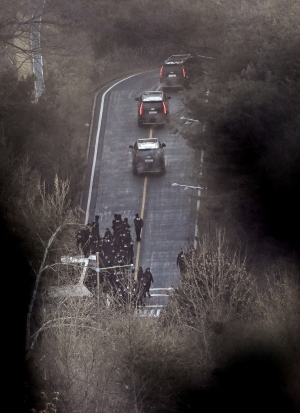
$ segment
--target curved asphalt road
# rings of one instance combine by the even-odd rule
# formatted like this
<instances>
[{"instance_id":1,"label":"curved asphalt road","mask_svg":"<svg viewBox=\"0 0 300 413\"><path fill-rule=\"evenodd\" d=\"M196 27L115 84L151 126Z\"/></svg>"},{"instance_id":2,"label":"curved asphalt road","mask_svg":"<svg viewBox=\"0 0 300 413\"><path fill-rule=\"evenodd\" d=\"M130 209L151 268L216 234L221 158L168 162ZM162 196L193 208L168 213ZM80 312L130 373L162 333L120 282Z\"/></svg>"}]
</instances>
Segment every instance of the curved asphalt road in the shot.
<instances>
[{"instance_id":1,"label":"curved asphalt road","mask_svg":"<svg viewBox=\"0 0 300 413\"><path fill-rule=\"evenodd\" d=\"M131 153L128 147L138 138L149 137L150 128L139 128L137 124L137 102L133 99L146 90L157 90L159 86L158 69L130 77L113 86L117 81L109 85L98 94L96 101L89 148L87 169L82 200L82 207L86 212L86 222L92 222L95 215L100 215L100 236L104 233L106 226L110 228L115 213L120 213L123 217L128 217L133 236L135 236L133 221L135 213L141 213L142 206L144 211L144 225L139 254L139 263L144 269L150 266L154 279L153 288L166 288L176 285L179 275L175 260L181 247L186 247L192 244L195 231L197 193L190 190L185 192L182 188L170 186L174 182L192 185L196 184L192 177L196 170L195 153L178 134L171 133L168 127L153 128L152 134L165 144L166 172L165 176L148 176L145 189L145 178L134 176L131 169ZM183 108L179 92L166 92L170 97L170 112L175 121L179 120ZM112 86L106 94L101 119L101 125L98 124L101 110L101 101L103 94ZM94 159L98 127L99 131L97 155ZM90 190L93 160L96 165ZM146 195L143 207L143 193L146 189ZM135 254L138 246L135 245Z\"/></svg>"}]
</instances>

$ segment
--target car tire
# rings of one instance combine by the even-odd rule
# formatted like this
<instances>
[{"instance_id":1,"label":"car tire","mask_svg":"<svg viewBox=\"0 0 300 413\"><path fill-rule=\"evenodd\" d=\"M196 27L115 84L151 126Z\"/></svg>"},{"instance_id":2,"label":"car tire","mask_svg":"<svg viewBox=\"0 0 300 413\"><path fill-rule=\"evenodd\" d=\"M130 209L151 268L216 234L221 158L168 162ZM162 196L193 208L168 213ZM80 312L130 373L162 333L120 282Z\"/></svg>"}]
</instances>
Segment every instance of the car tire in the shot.
<instances>
[{"instance_id":1,"label":"car tire","mask_svg":"<svg viewBox=\"0 0 300 413\"><path fill-rule=\"evenodd\" d=\"M141 127L139 128L143 127L143 125L142 121L138 120L138 127Z\"/></svg>"},{"instance_id":2,"label":"car tire","mask_svg":"<svg viewBox=\"0 0 300 413\"><path fill-rule=\"evenodd\" d=\"M133 175L137 176L138 174L137 168L134 166L133 165L132 172L133 170Z\"/></svg>"}]
</instances>

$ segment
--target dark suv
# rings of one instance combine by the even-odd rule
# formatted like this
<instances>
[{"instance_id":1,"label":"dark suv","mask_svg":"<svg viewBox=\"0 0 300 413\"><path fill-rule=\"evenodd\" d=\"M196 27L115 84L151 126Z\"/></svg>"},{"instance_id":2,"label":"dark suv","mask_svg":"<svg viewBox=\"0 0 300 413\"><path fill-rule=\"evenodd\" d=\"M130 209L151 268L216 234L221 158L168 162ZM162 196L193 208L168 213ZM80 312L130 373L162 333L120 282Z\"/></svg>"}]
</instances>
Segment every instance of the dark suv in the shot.
<instances>
[{"instance_id":1,"label":"dark suv","mask_svg":"<svg viewBox=\"0 0 300 413\"><path fill-rule=\"evenodd\" d=\"M145 124L164 124L169 122L169 101L170 97L168 97L161 91L144 91L140 97L134 98L139 102L138 111L138 126L142 126Z\"/></svg>"},{"instance_id":2,"label":"dark suv","mask_svg":"<svg viewBox=\"0 0 300 413\"><path fill-rule=\"evenodd\" d=\"M187 61L192 59L192 56L189 54L180 54L176 55L171 55L164 63L160 70L160 80L162 87L174 87L178 88L178 87L182 88L188 85L189 80L185 64Z\"/></svg>"},{"instance_id":3,"label":"dark suv","mask_svg":"<svg viewBox=\"0 0 300 413\"><path fill-rule=\"evenodd\" d=\"M163 148L166 146L164 143L160 143L157 138L148 138L144 139L138 139L134 145L129 145L129 148L132 149L132 166L133 174L135 175L151 173L155 174L164 173L165 171L165 163L164 152Z\"/></svg>"}]
</instances>

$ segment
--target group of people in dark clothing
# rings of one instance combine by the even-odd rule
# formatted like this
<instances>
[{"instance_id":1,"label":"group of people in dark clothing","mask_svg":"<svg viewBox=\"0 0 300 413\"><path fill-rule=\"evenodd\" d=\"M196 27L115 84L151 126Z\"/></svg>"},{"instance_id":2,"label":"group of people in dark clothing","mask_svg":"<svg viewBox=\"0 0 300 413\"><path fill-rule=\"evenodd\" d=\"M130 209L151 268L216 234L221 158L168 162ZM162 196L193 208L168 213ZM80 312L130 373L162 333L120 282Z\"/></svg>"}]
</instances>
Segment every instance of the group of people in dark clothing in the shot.
<instances>
[{"instance_id":1,"label":"group of people in dark clothing","mask_svg":"<svg viewBox=\"0 0 300 413\"><path fill-rule=\"evenodd\" d=\"M127 218L122 219L120 214L115 214L112 223L113 232L108 228L105 229L104 237L100 238L99 220L99 216L95 215L95 219L91 224L89 223L81 229L79 229L76 235L76 243L78 251L86 257L99 253L100 258L103 262L103 267L111 266L119 264L121 265L132 264L134 255L133 247L134 243L131 236L130 227Z\"/></svg>"},{"instance_id":2,"label":"group of people in dark clothing","mask_svg":"<svg viewBox=\"0 0 300 413\"><path fill-rule=\"evenodd\" d=\"M146 297L150 297L150 286L153 281L153 277L149 268L144 271L140 266L136 280L134 277L134 268L133 264L134 254L134 242L131 235L130 226L127 218L122 219L121 214L114 214L114 218L112 221L112 231L108 228L105 229L104 237L100 238L99 220L99 216L95 215L95 220L78 231L76 235L76 243L78 252L86 257L92 255L96 255L100 266L99 280L107 294L114 296L116 302L120 304L130 303L131 306L137 307L145 305ZM136 213L134 221L137 242L141 241L141 231L143 227L143 220ZM87 283L90 288L95 288L97 283L96 273L92 268L88 272Z\"/></svg>"},{"instance_id":3,"label":"group of people in dark clothing","mask_svg":"<svg viewBox=\"0 0 300 413\"><path fill-rule=\"evenodd\" d=\"M127 217L122 220L121 214L114 214L114 218L112 222L112 226L113 234L108 227L105 230L104 237L100 238L99 221L99 216L95 215L95 219L91 224L89 223L76 233L76 244L79 252L83 254L86 257L96 254L97 252L101 253L103 251L104 255L110 256L112 251L110 250L114 247L119 253L123 252L125 262L133 263L133 247L134 243L131 236L130 227ZM138 216L140 215L135 213L134 224L136 235L136 241L141 241L141 233L143 226L143 219Z\"/></svg>"},{"instance_id":4,"label":"group of people in dark clothing","mask_svg":"<svg viewBox=\"0 0 300 413\"><path fill-rule=\"evenodd\" d=\"M139 267L137 279L135 279L133 274L129 272L115 271L117 272L110 272L107 280L108 282L108 291L106 291L109 295L114 297L113 302L116 305L121 307L125 305L131 308L137 308L145 306L146 301L147 297L151 297L150 292L151 283L153 282L153 277L149 267L144 272L142 267Z\"/></svg>"}]
</instances>

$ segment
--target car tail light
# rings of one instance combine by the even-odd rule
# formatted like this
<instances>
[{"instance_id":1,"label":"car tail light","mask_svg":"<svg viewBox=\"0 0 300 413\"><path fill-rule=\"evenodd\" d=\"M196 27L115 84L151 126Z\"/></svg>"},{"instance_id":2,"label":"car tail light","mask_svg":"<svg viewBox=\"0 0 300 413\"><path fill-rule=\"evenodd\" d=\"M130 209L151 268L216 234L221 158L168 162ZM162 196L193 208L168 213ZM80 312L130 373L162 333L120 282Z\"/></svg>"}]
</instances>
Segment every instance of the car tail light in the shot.
<instances>
[{"instance_id":1,"label":"car tail light","mask_svg":"<svg viewBox=\"0 0 300 413\"><path fill-rule=\"evenodd\" d=\"M167 112L167 108L165 102L162 102L163 106L163 111L165 115Z\"/></svg>"},{"instance_id":2,"label":"car tail light","mask_svg":"<svg viewBox=\"0 0 300 413\"><path fill-rule=\"evenodd\" d=\"M143 101L140 105L139 112L140 115L144 114L143 113Z\"/></svg>"},{"instance_id":3,"label":"car tail light","mask_svg":"<svg viewBox=\"0 0 300 413\"><path fill-rule=\"evenodd\" d=\"M163 74L163 65L160 69L160 78L162 78Z\"/></svg>"},{"instance_id":4,"label":"car tail light","mask_svg":"<svg viewBox=\"0 0 300 413\"><path fill-rule=\"evenodd\" d=\"M183 67L182 69L182 73L184 78L186 77L186 71Z\"/></svg>"}]
</instances>

